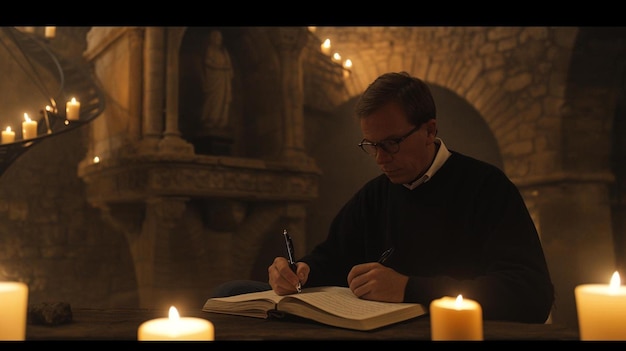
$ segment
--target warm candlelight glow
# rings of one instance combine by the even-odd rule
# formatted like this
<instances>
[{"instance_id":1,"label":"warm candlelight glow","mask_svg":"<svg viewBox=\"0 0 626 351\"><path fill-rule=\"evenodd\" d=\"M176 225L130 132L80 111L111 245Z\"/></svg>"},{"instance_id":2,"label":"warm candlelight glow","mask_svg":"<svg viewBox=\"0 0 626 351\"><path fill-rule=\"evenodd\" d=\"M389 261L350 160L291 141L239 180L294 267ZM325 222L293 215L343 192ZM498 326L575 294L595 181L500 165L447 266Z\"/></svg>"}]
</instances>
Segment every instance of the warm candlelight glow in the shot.
<instances>
[{"instance_id":1,"label":"warm candlelight glow","mask_svg":"<svg viewBox=\"0 0 626 351\"><path fill-rule=\"evenodd\" d=\"M626 340L626 287L620 285L620 279L619 274L616 270L613 274L609 284L585 284L576 286L574 291L575 295L577 315L581 340Z\"/></svg>"},{"instance_id":2,"label":"warm candlelight glow","mask_svg":"<svg viewBox=\"0 0 626 351\"><path fill-rule=\"evenodd\" d=\"M100 162L100 158L97 156L96 155L93 159L93 163L98 163Z\"/></svg>"},{"instance_id":3,"label":"warm candlelight glow","mask_svg":"<svg viewBox=\"0 0 626 351\"><path fill-rule=\"evenodd\" d=\"M343 74L344 79L350 78L349 77L351 73L350 69L352 66L352 62L350 59L346 59L343 64L343 69L344 67Z\"/></svg>"},{"instance_id":4,"label":"warm candlelight glow","mask_svg":"<svg viewBox=\"0 0 626 351\"><path fill-rule=\"evenodd\" d=\"M45 33L44 31L45 38L54 38L56 33L56 27L54 26L46 26L45 29Z\"/></svg>"},{"instance_id":5,"label":"warm candlelight glow","mask_svg":"<svg viewBox=\"0 0 626 351\"><path fill-rule=\"evenodd\" d=\"M483 331L482 308L478 302L470 299L464 299L460 293L456 298L446 296L432 301L430 305L431 333L431 339L440 341L449 340L483 340Z\"/></svg>"},{"instance_id":6,"label":"warm candlelight glow","mask_svg":"<svg viewBox=\"0 0 626 351\"><path fill-rule=\"evenodd\" d=\"M341 55L339 53L335 52L332 57L333 61L337 62L341 62Z\"/></svg>"},{"instance_id":7,"label":"warm candlelight glow","mask_svg":"<svg viewBox=\"0 0 626 351\"><path fill-rule=\"evenodd\" d=\"M28 287L25 283L19 282L0 282L0 340L8 340L21 341L25 340L27 320L28 300Z\"/></svg>"},{"instance_id":8,"label":"warm candlelight glow","mask_svg":"<svg viewBox=\"0 0 626 351\"><path fill-rule=\"evenodd\" d=\"M35 121L31 120L27 113L24 113L24 117L25 121L23 122L22 123L22 135L23 139L31 139L36 137L37 135L37 121Z\"/></svg>"},{"instance_id":9,"label":"warm candlelight glow","mask_svg":"<svg viewBox=\"0 0 626 351\"><path fill-rule=\"evenodd\" d=\"M609 291L615 294L619 291L620 283L620 277L618 272L616 271L615 271L612 276L609 286Z\"/></svg>"},{"instance_id":10,"label":"warm candlelight glow","mask_svg":"<svg viewBox=\"0 0 626 351\"><path fill-rule=\"evenodd\" d=\"M69 120L79 120L80 104L81 103L77 101L75 97L72 97L71 100L66 103L66 119Z\"/></svg>"},{"instance_id":11,"label":"warm candlelight glow","mask_svg":"<svg viewBox=\"0 0 626 351\"><path fill-rule=\"evenodd\" d=\"M1 142L2 144L11 143L15 141L15 132L11 130L11 127L9 126L8 125L5 131L2 131L1 138Z\"/></svg>"},{"instance_id":12,"label":"warm candlelight glow","mask_svg":"<svg viewBox=\"0 0 626 351\"><path fill-rule=\"evenodd\" d=\"M463 304L463 298L461 294L459 294L456 299L455 302L455 307L458 311L459 310L462 308Z\"/></svg>"},{"instance_id":13,"label":"warm candlelight glow","mask_svg":"<svg viewBox=\"0 0 626 351\"><path fill-rule=\"evenodd\" d=\"M176 322L180 320L180 316L177 310L174 306L171 306L169 310L169 320L172 321Z\"/></svg>"},{"instance_id":14,"label":"warm candlelight glow","mask_svg":"<svg viewBox=\"0 0 626 351\"><path fill-rule=\"evenodd\" d=\"M168 318L159 318L150 320L141 324L138 330L138 340L142 341L187 340L210 341L214 340L214 325L209 321L202 318L184 317L180 317L178 310L172 305L169 310Z\"/></svg>"},{"instance_id":15,"label":"warm candlelight glow","mask_svg":"<svg viewBox=\"0 0 626 351\"><path fill-rule=\"evenodd\" d=\"M330 55L331 43L330 39L325 39L325 40L321 45L321 49L322 53L327 54L325 55Z\"/></svg>"}]
</instances>

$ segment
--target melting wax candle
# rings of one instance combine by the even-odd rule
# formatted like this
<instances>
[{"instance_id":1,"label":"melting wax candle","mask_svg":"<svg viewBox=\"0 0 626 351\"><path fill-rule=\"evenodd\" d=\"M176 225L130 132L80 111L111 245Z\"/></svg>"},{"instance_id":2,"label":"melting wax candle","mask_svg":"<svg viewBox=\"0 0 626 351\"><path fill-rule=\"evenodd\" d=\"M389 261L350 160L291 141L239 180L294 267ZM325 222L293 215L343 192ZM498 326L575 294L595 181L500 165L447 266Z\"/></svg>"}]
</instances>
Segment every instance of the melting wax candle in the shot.
<instances>
[{"instance_id":1,"label":"melting wax candle","mask_svg":"<svg viewBox=\"0 0 626 351\"><path fill-rule=\"evenodd\" d=\"M581 340L626 340L626 287L620 285L620 280L619 273L615 271L608 285L598 284L585 284L575 287L575 295L580 337Z\"/></svg>"},{"instance_id":2,"label":"melting wax candle","mask_svg":"<svg viewBox=\"0 0 626 351\"><path fill-rule=\"evenodd\" d=\"M143 341L187 340L190 341L210 341L214 340L214 327L212 323L206 319L189 317L180 317L176 308L172 306L169 311L169 318L159 318L147 321L140 325L138 332L138 340Z\"/></svg>"},{"instance_id":3,"label":"melting wax candle","mask_svg":"<svg viewBox=\"0 0 626 351\"><path fill-rule=\"evenodd\" d=\"M431 333L431 338L433 341L472 340L483 340L483 330L482 309L479 303L470 299L463 299L462 295L459 295L455 298L446 296L432 301L430 305Z\"/></svg>"}]
</instances>

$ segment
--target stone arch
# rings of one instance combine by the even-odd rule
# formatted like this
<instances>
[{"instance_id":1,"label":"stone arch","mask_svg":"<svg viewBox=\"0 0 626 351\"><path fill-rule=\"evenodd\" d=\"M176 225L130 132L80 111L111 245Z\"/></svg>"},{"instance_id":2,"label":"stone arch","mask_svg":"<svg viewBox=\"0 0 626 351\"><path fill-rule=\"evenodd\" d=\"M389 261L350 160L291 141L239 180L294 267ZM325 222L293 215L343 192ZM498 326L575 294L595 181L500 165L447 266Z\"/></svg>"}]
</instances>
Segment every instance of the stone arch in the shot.
<instances>
[{"instance_id":1,"label":"stone arch","mask_svg":"<svg viewBox=\"0 0 626 351\"><path fill-rule=\"evenodd\" d=\"M482 117L495 137L503 162L503 170L518 184L532 182L549 174L560 172L559 111L563 96L561 89L563 78L562 67L567 67L569 40L576 32L578 28L512 27L454 28L450 27L388 27L366 28L357 27L364 43L350 46L344 50L354 57L358 57L350 75L345 83L348 94L345 101L359 95L373 79L384 72L404 70L425 80L428 84L440 86L466 100ZM348 46L347 33L334 27L319 34L326 36L334 32L341 45ZM366 41L378 39L373 50ZM412 42L400 45L400 39Z\"/></svg>"},{"instance_id":2,"label":"stone arch","mask_svg":"<svg viewBox=\"0 0 626 351\"><path fill-rule=\"evenodd\" d=\"M515 98L506 96L502 93L498 83L488 82L486 78L479 75L482 65L478 62L467 63L464 69L458 69L453 81L456 85L450 83L449 77L438 75L429 74L421 76L413 70L404 69L409 73L419 77L432 87L436 86L463 100L477 112L477 115L481 117L495 139L497 150L505 150L508 144L502 142L507 139L502 137L507 130L514 127L501 122L503 120L513 120L517 119L512 108ZM368 84L379 75L394 70L385 65L375 72L370 71L369 75L373 75L369 82L354 76L354 84L347 84L351 99L357 98L366 88ZM506 171L506 166L512 162L507 162L506 153L502 153L497 159L497 165ZM437 69L444 71L454 71L454 66L446 67L445 65L453 65L453 62L448 62ZM426 72L432 72L430 64L422 69ZM418 60L417 54L413 60Z\"/></svg>"}]
</instances>

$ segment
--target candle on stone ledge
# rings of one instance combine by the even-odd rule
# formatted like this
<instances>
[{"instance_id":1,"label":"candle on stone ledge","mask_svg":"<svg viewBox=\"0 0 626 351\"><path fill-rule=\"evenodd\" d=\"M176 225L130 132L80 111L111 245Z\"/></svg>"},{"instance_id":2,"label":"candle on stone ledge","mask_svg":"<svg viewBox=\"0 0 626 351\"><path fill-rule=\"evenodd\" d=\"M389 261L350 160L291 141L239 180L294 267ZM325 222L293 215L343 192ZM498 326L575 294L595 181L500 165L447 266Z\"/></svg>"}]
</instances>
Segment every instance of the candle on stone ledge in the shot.
<instances>
[{"instance_id":1,"label":"candle on stone ledge","mask_svg":"<svg viewBox=\"0 0 626 351\"><path fill-rule=\"evenodd\" d=\"M626 340L626 287L620 285L620 280L619 273L615 271L610 281L610 285L596 284L583 284L575 287L575 297L580 336L580 340Z\"/></svg>"},{"instance_id":2,"label":"candle on stone ledge","mask_svg":"<svg viewBox=\"0 0 626 351\"><path fill-rule=\"evenodd\" d=\"M0 340L6 340L21 341L25 340L27 319L28 303L28 287L25 283L17 282L0 282Z\"/></svg>"},{"instance_id":3,"label":"candle on stone ledge","mask_svg":"<svg viewBox=\"0 0 626 351\"><path fill-rule=\"evenodd\" d=\"M79 120L80 108L80 102L78 102L73 96L72 99L66 103L66 119L69 120Z\"/></svg>"},{"instance_id":4,"label":"candle on stone ledge","mask_svg":"<svg viewBox=\"0 0 626 351\"><path fill-rule=\"evenodd\" d=\"M54 26L45 26L44 33L45 38L54 38L56 33L56 27Z\"/></svg>"},{"instance_id":5,"label":"candle on stone ledge","mask_svg":"<svg viewBox=\"0 0 626 351\"><path fill-rule=\"evenodd\" d=\"M11 128L12 127L8 126L5 131L2 131L1 138L1 143L4 144L9 143L13 143L15 140L15 132L11 130Z\"/></svg>"},{"instance_id":6,"label":"candle on stone ledge","mask_svg":"<svg viewBox=\"0 0 626 351\"><path fill-rule=\"evenodd\" d=\"M483 340L483 329L482 308L478 302L470 299L463 299L462 295L458 295L457 298L446 296L432 301L430 305L431 335L431 340L436 341L471 340L479 341Z\"/></svg>"},{"instance_id":7,"label":"candle on stone ledge","mask_svg":"<svg viewBox=\"0 0 626 351\"><path fill-rule=\"evenodd\" d=\"M141 324L138 330L138 341L161 341L176 340L199 341L214 341L214 327L212 323L206 319L189 317L180 317L176 308L172 306L169 311L169 318L158 318L147 321Z\"/></svg>"},{"instance_id":8,"label":"candle on stone ledge","mask_svg":"<svg viewBox=\"0 0 626 351\"><path fill-rule=\"evenodd\" d=\"M326 55L330 55L331 48L331 44L330 39L325 39L325 40L321 45L321 51Z\"/></svg>"},{"instance_id":9,"label":"candle on stone ledge","mask_svg":"<svg viewBox=\"0 0 626 351\"><path fill-rule=\"evenodd\" d=\"M24 140L29 139L31 139L37 137L37 121L35 121L31 120L27 113L24 113L24 116L25 120L22 124L22 136Z\"/></svg>"}]
</instances>

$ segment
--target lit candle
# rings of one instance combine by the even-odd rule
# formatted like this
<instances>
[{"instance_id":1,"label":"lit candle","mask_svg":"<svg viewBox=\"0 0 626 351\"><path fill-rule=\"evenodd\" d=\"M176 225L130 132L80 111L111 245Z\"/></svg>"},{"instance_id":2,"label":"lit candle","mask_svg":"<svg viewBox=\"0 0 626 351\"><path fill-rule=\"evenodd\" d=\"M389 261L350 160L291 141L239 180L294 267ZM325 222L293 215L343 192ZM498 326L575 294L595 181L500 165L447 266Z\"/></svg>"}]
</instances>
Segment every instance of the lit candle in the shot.
<instances>
[{"instance_id":1,"label":"lit candle","mask_svg":"<svg viewBox=\"0 0 626 351\"><path fill-rule=\"evenodd\" d=\"M326 55L330 55L331 45L330 39L325 39L325 40L321 45L321 51Z\"/></svg>"},{"instance_id":2,"label":"lit candle","mask_svg":"<svg viewBox=\"0 0 626 351\"><path fill-rule=\"evenodd\" d=\"M22 124L22 135L23 139L31 139L37 137L37 121L34 121L30 119L27 113L24 113L24 116L25 120Z\"/></svg>"},{"instance_id":3,"label":"lit candle","mask_svg":"<svg viewBox=\"0 0 626 351\"><path fill-rule=\"evenodd\" d=\"M343 64L343 67L346 69L351 69L352 67L352 61L350 59L346 59Z\"/></svg>"},{"instance_id":4,"label":"lit candle","mask_svg":"<svg viewBox=\"0 0 626 351\"><path fill-rule=\"evenodd\" d=\"M1 136L1 143L3 144L10 143L14 142L15 138L15 132L11 130L11 128L12 127L8 126L5 131L2 131Z\"/></svg>"},{"instance_id":5,"label":"lit candle","mask_svg":"<svg viewBox=\"0 0 626 351\"><path fill-rule=\"evenodd\" d=\"M483 330L482 309L479 303L470 299L463 299L462 295L459 295L455 298L446 296L432 301L430 305L431 335L431 339L440 341L445 340L483 340Z\"/></svg>"},{"instance_id":6,"label":"lit candle","mask_svg":"<svg viewBox=\"0 0 626 351\"><path fill-rule=\"evenodd\" d=\"M594 284L586 284L575 286L575 295L580 337L581 340L626 340L626 287L620 285L620 278L618 272L615 271L610 281L610 285Z\"/></svg>"},{"instance_id":7,"label":"lit candle","mask_svg":"<svg viewBox=\"0 0 626 351\"><path fill-rule=\"evenodd\" d=\"M27 319L28 299L28 288L26 284L19 282L0 282L0 340L25 340Z\"/></svg>"},{"instance_id":8,"label":"lit candle","mask_svg":"<svg viewBox=\"0 0 626 351\"><path fill-rule=\"evenodd\" d=\"M78 120L79 118L80 104L73 96L72 99L66 103L66 119L69 120Z\"/></svg>"},{"instance_id":9,"label":"lit candle","mask_svg":"<svg viewBox=\"0 0 626 351\"><path fill-rule=\"evenodd\" d=\"M346 59L343 64L343 69L344 67L343 74L344 78L348 78L349 77L351 72L350 70L352 67L352 62L350 59Z\"/></svg>"},{"instance_id":10,"label":"lit candle","mask_svg":"<svg viewBox=\"0 0 626 351\"><path fill-rule=\"evenodd\" d=\"M169 318L159 318L147 321L141 324L138 330L138 341L190 340L201 341L214 341L214 327L212 323L206 319L189 317L181 318L176 308L172 306L169 311Z\"/></svg>"},{"instance_id":11,"label":"lit candle","mask_svg":"<svg viewBox=\"0 0 626 351\"><path fill-rule=\"evenodd\" d=\"M44 35L45 33L45 38L54 38L55 36L56 31L56 27L54 26L47 26L46 25Z\"/></svg>"}]
</instances>

